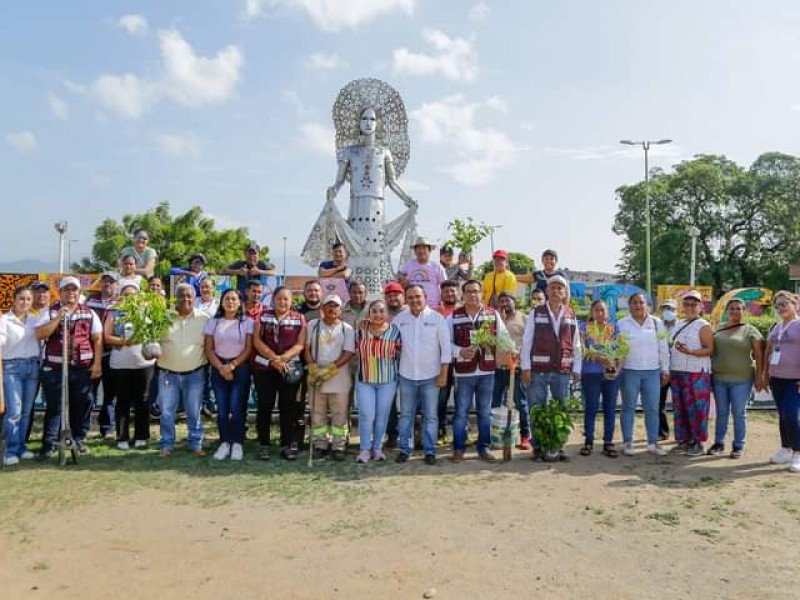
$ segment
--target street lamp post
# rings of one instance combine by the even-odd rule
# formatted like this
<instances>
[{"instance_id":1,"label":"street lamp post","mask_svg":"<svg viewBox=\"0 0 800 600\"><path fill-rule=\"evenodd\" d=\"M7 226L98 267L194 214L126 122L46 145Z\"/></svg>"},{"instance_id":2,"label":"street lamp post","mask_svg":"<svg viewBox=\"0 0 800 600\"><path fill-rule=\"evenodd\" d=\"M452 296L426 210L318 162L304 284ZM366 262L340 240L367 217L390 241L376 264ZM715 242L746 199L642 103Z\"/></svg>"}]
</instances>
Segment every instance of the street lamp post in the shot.
<instances>
[{"instance_id":1,"label":"street lamp post","mask_svg":"<svg viewBox=\"0 0 800 600\"><path fill-rule=\"evenodd\" d=\"M696 276L696 244L700 231L695 225L690 226L688 231L691 238L691 251L690 274L690 287L694 288Z\"/></svg>"},{"instance_id":2,"label":"street lamp post","mask_svg":"<svg viewBox=\"0 0 800 600\"><path fill-rule=\"evenodd\" d=\"M282 273L284 281L284 286L285 284L286 272L286 258L287 240L287 236L283 236L283 260Z\"/></svg>"},{"instance_id":3,"label":"street lamp post","mask_svg":"<svg viewBox=\"0 0 800 600\"><path fill-rule=\"evenodd\" d=\"M649 185L649 150L652 145L664 145L672 143L671 139L656 140L658 141L645 140L641 141L621 140L620 143L624 145L635 146L641 146L644 152L645 184L645 251L646 273L646 291L649 297L652 293L651 266L651 225Z\"/></svg>"},{"instance_id":4,"label":"street lamp post","mask_svg":"<svg viewBox=\"0 0 800 600\"><path fill-rule=\"evenodd\" d=\"M494 234L495 230L500 228L503 226L500 224L496 225L494 225L488 226L490 234L490 241L491 253L493 257L495 251L494 238Z\"/></svg>"},{"instance_id":5,"label":"street lamp post","mask_svg":"<svg viewBox=\"0 0 800 600\"><path fill-rule=\"evenodd\" d=\"M54 228L59 235L59 273L64 273L64 246L65 236L68 230L68 221L59 221L54 224Z\"/></svg>"}]
</instances>

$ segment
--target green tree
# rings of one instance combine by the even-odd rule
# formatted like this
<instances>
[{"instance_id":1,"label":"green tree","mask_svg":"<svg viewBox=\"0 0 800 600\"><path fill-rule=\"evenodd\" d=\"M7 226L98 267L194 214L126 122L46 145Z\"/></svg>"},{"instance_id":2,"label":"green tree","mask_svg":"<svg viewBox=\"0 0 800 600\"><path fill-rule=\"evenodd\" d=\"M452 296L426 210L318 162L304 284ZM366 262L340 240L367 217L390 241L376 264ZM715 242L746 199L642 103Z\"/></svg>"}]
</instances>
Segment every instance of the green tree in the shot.
<instances>
[{"instance_id":1,"label":"green tree","mask_svg":"<svg viewBox=\"0 0 800 600\"><path fill-rule=\"evenodd\" d=\"M535 260L526 254L517 252L509 252L508 255L509 268L515 275L528 274L532 273L536 269ZM476 275L481 278L494 269L493 262L490 260L481 264L478 268Z\"/></svg>"},{"instance_id":2,"label":"green tree","mask_svg":"<svg viewBox=\"0 0 800 600\"><path fill-rule=\"evenodd\" d=\"M451 233L452 237L445 242L445 246L456 247L466 254L470 254L476 245L491 234L492 228L482 222L475 224L473 217L467 217L465 220L455 219L448 223L447 228Z\"/></svg>"},{"instance_id":3,"label":"green tree","mask_svg":"<svg viewBox=\"0 0 800 600\"><path fill-rule=\"evenodd\" d=\"M691 239L687 229L692 225L698 228L696 278L698 284L712 285L717 293L729 287L764 285L773 289L788 286L788 265L800 257L800 159L779 152L761 155L748 170L721 155L702 155L679 164L669 173L656 169L652 170L650 186L652 253L651 265L654 284L689 282ZM621 276L642 286L645 278L644 182L618 188L619 207L612 231L624 237L623 256L618 266Z\"/></svg>"},{"instance_id":4,"label":"green tree","mask_svg":"<svg viewBox=\"0 0 800 600\"><path fill-rule=\"evenodd\" d=\"M183 214L172 216L167 201L144 213L124 215L121 222L106 218L96 229L91 258L85 258L79 263L73 265L73 269L79 272L99 272L110 268L116 269L117 259L122 248L131 244L134 232L139 229L146 229L150 236L150 245L158 252L157 274L165 277L172 266L185 266L192 254L199 252L205 255L207 262L206 268L213 273L242 256L249 239L249 233L246 227L231 229L216 229L212 219L203 215L201 207L194 206ZM262 245L262 257L267 259L269 249Z\"/></svg>"}]
</instances>

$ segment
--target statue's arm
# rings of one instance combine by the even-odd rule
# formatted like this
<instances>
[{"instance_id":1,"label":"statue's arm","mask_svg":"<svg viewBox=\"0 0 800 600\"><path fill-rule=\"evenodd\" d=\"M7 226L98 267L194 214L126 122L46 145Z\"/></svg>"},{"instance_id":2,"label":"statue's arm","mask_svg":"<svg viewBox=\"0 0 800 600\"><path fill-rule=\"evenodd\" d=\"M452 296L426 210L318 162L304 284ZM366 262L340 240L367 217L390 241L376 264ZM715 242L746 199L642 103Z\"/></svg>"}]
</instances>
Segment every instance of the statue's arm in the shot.
<instances>
[{"instance_id":1,"label":"statue's arm","mask_svg":"<svg viewBox=\"0 0 800 600\"><path fill-rule=\"evenodd\" d=\"M407 208L414 209L418 207L417 203L404 191L397 181L391 154L387 150L384 167L386 182L390 189L403 201Z\"/></svg>"},{"instance_id":2,"label":"statue's arm","mask_svg":"<svg viewBox=\"0 0 800 600\"><path fill-rule=\"evenodd\" d=\"M339 191L346 179L347 170L349 166L349 159L345 158L338 162L338 168L336 178L334 184L327 189L327 198L329 201L335 199Z\"/></svg>"}]
</instances>

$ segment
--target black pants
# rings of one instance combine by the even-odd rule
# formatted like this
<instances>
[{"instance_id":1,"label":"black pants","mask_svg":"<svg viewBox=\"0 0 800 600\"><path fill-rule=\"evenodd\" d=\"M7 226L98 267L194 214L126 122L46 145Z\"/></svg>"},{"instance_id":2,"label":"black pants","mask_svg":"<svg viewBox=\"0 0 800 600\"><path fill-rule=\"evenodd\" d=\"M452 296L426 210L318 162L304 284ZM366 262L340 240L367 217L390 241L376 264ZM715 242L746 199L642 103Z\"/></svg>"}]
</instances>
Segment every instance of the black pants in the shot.
<instances>
[{"instance_id":1,"label":"black pants","mask_svg":"<svg viewBox=\"0 0 800 600\"><path fill-rule=\"evenodd\" d=\"M130 432L131 407L134 411L134 440L146 440L150 439L149 416L149 400L148 396L155 366L136 369L115 369L111 371L116 385L117 393L115 416L116 433L118 441L130 441Z\"/></svg>"},{"instance_id":2,"label":"black pants","mask_svg":"<svg viewBox=\"0 0 800 600\"><path fill-rule=\"evenodd\" d=\"M299 444L302 438L303 428L304 402L298 400L297 394L301 383L288 384L278 371L271 369L266 371L258 370L254 371L254 381L258 403L257 408L256 427L260 446L266 446L270 445L270 435L271 419L277 397L279 412L280 434L280 444L284 448L292 444Z\"/></svg>"},{"instance_id":3,"label":"black pants","mask_svg":"<svg viewBox=\"0 0 800 600\"><path fill-rule=\"evenodd\" d=\"M452 364L448 367L446 385L439 390L438 407L438 420L439 434L444 435L446 431L446 424L447 406L453 386L454 380L454 368Z\"/></svg>"},{"instance_id":4,"label":"black pants","mask_svg":"<svg viewBox=\"0 0 800 600\"><path fill-rule=\"evenodd\" d=\"M70 427L71 432L76 442L82 443L89 430L91 412L94 401L94 391L90 375L89 368L70 367L68 373L68 404ZM44 366L41 375L41 381L46 403L42 452L49 452L58 440L60 428L61 411L62 371L60 367L54 367Z\"/></svg>"},{"instance_id":5,"label":"black pants","mask_svg":"<svg viewBox=\"0 0 800 600\"><path fill-rule=\"evenodd\" d=\"M666 401L668 392L670 388L669 382L666 386L661 386L660 391L659 414L659 437L669 437L669 424L666 411Z\"/></svg>"},{"instance_id":6,"label":"black pants","mask_svg":"<svg viewBox=\"0 0 800 600\"><path fill-rule=\"evenodd\" d=\"M97 393L101 382L103 389L103 401L98 416L98 420L100 432L103 436L112 431L114 420L115 411L114 407L115 401L118 395L117 389L116 379L112 372L110 365L110 355L103 355L102 362L102 371L101 378L93 381L94 395L97 399Z\"/></svg>"}]
</instances>

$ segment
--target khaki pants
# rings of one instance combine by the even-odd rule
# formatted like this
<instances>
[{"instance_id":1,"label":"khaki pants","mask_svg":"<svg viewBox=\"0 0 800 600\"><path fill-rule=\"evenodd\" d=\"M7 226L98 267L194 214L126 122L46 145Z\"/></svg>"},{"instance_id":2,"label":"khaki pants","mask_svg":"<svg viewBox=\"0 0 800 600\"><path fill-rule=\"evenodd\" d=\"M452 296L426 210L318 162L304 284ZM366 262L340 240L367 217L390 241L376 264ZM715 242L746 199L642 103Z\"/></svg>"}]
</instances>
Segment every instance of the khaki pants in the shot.
<instances>
[{"instance_id":1,"label":"khaki pants","mask_svg":"<svg viewBox=\"0 0 800 600\"><path fill-rule=\"evenodd\" d=\"M332 450L343 450L348 429L349 411L349 393L321 393L316 390L308 390L313 396L312 431L314 442L314 448L326 449L329 435L331 439Z\"/></svg>"}]
</instances>

